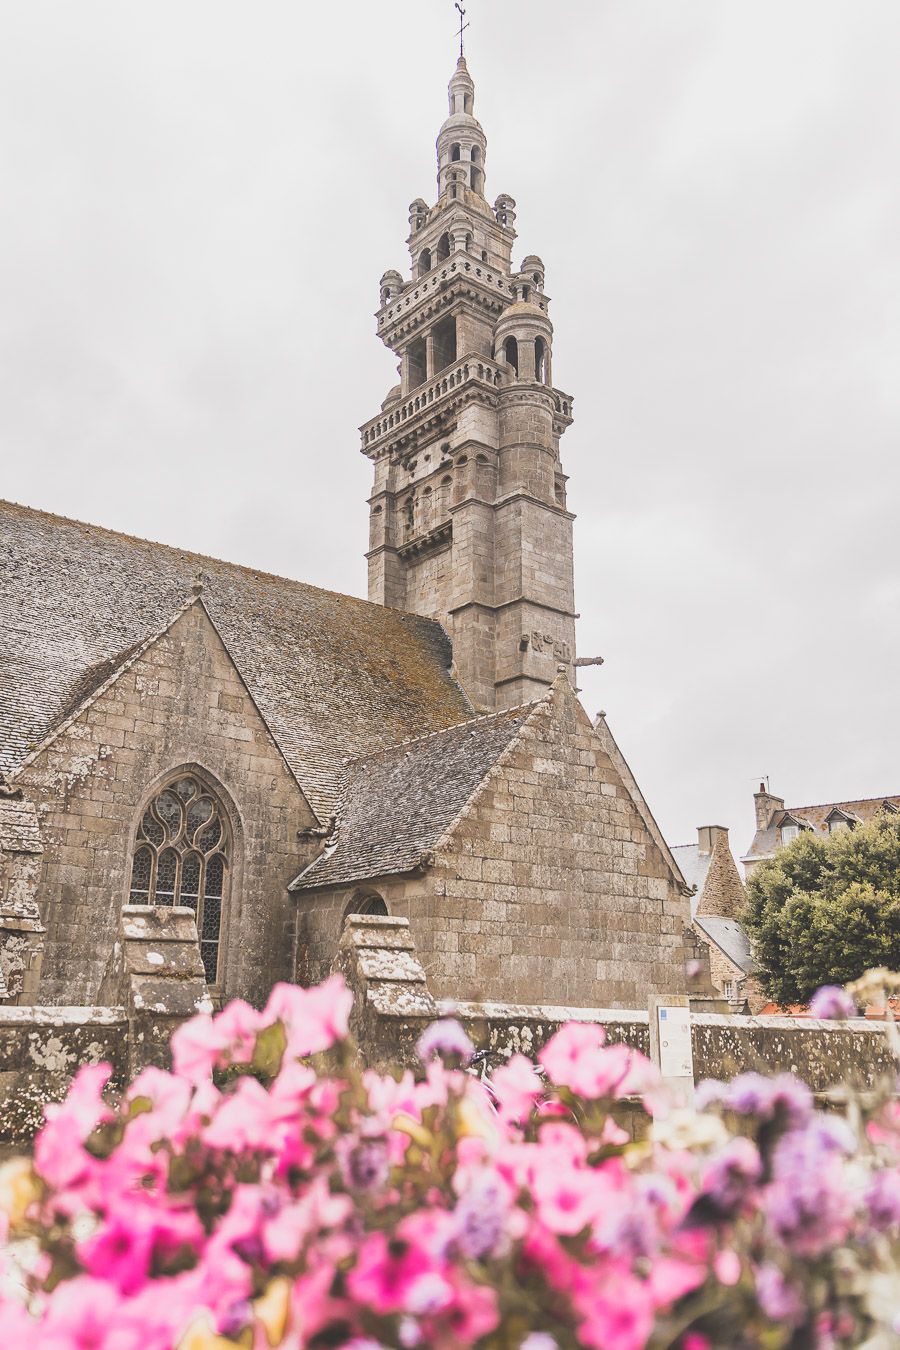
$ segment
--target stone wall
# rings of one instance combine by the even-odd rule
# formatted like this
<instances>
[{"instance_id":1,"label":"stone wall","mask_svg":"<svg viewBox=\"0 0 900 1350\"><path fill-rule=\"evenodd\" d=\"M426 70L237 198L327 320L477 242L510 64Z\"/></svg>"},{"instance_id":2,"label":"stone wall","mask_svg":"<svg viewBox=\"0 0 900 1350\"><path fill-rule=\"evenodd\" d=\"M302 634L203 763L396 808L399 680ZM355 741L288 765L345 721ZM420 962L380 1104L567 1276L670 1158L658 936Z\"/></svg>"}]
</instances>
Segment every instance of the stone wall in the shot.
<instances>
[{"instance_id":1,"label":"stone wall","mask_svg":"<svg viewBox=\"0 0 900 1350\"><path fill-rule=\"evenodd\" d=\"M25 800L21 789L13 787L0 778L0 1004L31 1004L36 1001L41 977L44 931L36 898L43 850L36 810L33 803Z\"/></svg>"},{"instance_id":2,"label":"stone wall","mask_svg":"<svg viewBox=\"0 0 900 1350\"><path fill-rule=\"evenodd\" d=\"M129 1078L145 1065L168 1066L170 1037L181 1023L200 1012L213 1011L206 983L193 910L181 907L125 906L120 917L119 929L100 988L100 997L112 1003L122 1003L127 1020L127 1061Z\"/></svg>"},{"instance_id":3,"label":"stone wall","mask_svg":"<svg viewBox=\"0 0 900 1350\"><path fill-rule=\"evenodd\" d=\"M63 1099L74 1074L80 1065L107 1062L113 1067L113 1087L122 1087L128 1076L128 1025L124 1007L0 1007L0 1149L15 1150L29 1143L43 1119L43 1106Z\"/></svg>"},{"instance_id":4,"label":"stone wall","mask_svg":"<svg viewBox=\"0 0 900 1350\"><path fill-rule=\"evenodd\" d=\"M751 1016L691 1012L695 1081L711 1078L727 1080L748 1069L768 1073L788 1072L802 1078L815 1092L823 1092L838 1083L848 1082L866 1088L891 1070L893 1062L883 1027L858 1018L845 1024L790 1017L756 1019ZM609 1043L625 1043L649 1054L648 1012L547 1006L438 1002L439 1013L462 1019L477 1048L489 1050L491 1064L500 1064L514 1052L533 1056L562 1024L572 1020L602 1024Z\"/></svg>"},{"instance_id":5,"label":"stone wall","mask_svg":"<svg viewBox=\"0 0 900 1350\"><path fill-rule=\"evenodd\" d=\"M348 919L337 964L356 995L354 1031L366 1061L380 1066L387 1062L415 1063L414 1044L422 1028L435 1015L456 1017L463 1023L477 1049L487 1051L488 1073L516 1052L533 1058L561 1025L573 1020L603 1025L608 1043L624 1043L649 1055L649 1020L648 1011L431 999L429 980L409 935L408 925L396 919L367 916ZM884 1026L857 1019L842 1024L805 1018L756 1018L691 1011L695 1080L731 1078L746 1070L794 1073L819 1094L841 1082L867 1088L896 1070Z\"/></svg>"},{"instance_id":6,"label":"stone wall","mask_svg":"<svg viewBox=\"0 0 900 1350\"><path fill-rule=\"evenodd\" d=\"M127 906L120 917L116 939L99 991L109 1006L87 1007L0 1007L0 1152L26 1146L42 1122L44 1105L62 1100L79 1066L104 1062L111 1066L110 1092L115 1096L146 1065L169 1067L169 1039L178 1025L198 1012L211 1011L193 912L187 908Z\"/></svg>"},{"instance_id":7,"label":"stone wall","mask_svg":"<svg viewBox=\"0 0 900 1350\"><path fill-rule=\"evenodd\" d=\"M416 874L372 878L367 884L298 894L298 978L311 984L324 976L339 942L343 918L375 892L383 899L390 914L407 918L434 997L491 998L527 1002L563 1001L580 1006L633 1007L654 992L686 992L685 935L690 923L689 901L637 801L610 752L614 743L595 734L567 679L563 676L483 781L477 793Z\"/></svg>"},{"instance_id":8,"label":"stone wall","mask_svg":"<svg viewBox=\"0 0 900 1350\"><path fill-rule=\"evenodd\" d=\"M220 978L225 996L264 999L275 980L291 977L293 969L293 903L286 889L303 861L296 830L316 822L201 602L195 602L155 641L150 644L19 772L16 782L37 805L44 845L38 896L47 930L40 997L43 1002L89 1003L95 999L116 932L119 913L128 897L132 840L146 802L174 771L183 767L208 782L228 811L234 843L229 901L223 908Z\"/></svg>"},{"instance_id":9,"label":"stone wall","mask_svg":"<svg viewBox=\"0 0 900 1350\"><path fill-rule=\"evenodd\" d=\"M689 921L689 901L679 893L672 871L565 679L559 681L548 701L497 766L437 854L430 888L408 908L416 943L436 997L480 998L491 995L518 1002L560 1001L585 1006L629 1007L645 1002L651 993L685 989L684 933Z\"/></svg>"}]
</instances>

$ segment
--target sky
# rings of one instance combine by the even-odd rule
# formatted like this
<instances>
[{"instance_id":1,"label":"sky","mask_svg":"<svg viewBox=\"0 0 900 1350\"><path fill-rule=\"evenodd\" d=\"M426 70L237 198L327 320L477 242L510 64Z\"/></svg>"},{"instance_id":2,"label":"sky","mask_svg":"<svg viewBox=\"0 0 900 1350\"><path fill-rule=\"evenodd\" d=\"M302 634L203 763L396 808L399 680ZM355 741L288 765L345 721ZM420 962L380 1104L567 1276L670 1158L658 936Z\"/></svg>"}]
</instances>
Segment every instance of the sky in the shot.
<instances>
[{"instance_id":1,"label":"sky","mask_svg":"<svg viewBox=\"0 0 900 1350\"><path fill-rule=\"evenodd\" d=\"M587 711L602 709L669 843L691 842L698 824L727 824L737 856L753 835L753 792L763 776L790 806L900 792L898 503L900 499L900 5L889 0L468 0L467 56L487 141L487 196L509 191L518 201L516 260L535 252L545 261L554 325L554 380L575 398L575 423L561 443L575 523L579 654L606 659L580 676ZM347 592L364 595L370 465L359 453L358 431L395 381L395 360L374 336L379 277L389 266L406 270L407 203L435 195L434 145L455 60L455 10L448 0L391 0L324 5L236 0L0 0L0 497Z\"/></svg>"}]
</instances>

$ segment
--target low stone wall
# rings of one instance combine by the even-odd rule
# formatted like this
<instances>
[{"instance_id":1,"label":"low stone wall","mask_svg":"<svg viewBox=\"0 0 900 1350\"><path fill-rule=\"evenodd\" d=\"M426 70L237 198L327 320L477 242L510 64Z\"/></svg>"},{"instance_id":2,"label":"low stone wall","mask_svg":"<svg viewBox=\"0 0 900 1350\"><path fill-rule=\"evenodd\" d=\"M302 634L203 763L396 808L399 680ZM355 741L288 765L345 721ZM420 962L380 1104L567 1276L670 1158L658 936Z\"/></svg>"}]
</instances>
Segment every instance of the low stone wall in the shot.
<instances>
[{"instance_id":1,"label":"low stone wall","mask_svg":"<svg viewBox=\"0 0 900 1350\"><path fill-rule=\"evenodd\" d=\"M392 1063L413 1064L415 1040L424 1026L436 1016L456 1016L465 1026L477 1049L488 1051L488 1072L517 1052L532 1058L561 1025L572 1020L603 1025L609 1043L625 1043L649 1055L649 1018L648 1011L470 1002L433 1001L406 919L355 915L347 918L336 964L355 993L352 1029L367 1062L379 1067ZM691 1010L691 1021L695 1079L729 1079L744 1071L789 1072L802 1078L819 1094L841 1082L868 1088L895 1069L884 1026L857 1019L844 1023L785 1017L763 1019Z\"/></svg>"},{"instance_id":2,"label":"low stone wall","mask_svg":"<svg viewBox=\"0 0 900 1350\"><path fill-rule=\"evenodd\" d=\"M199 1011L211 1011L193 912L183 908L126 906L120 916L118 933L100 991L107 1007L26 1006L0 1007L0 1154L27 1147L42 1122L44 1105L62 1099L79 1066L107 1061L112 1067L111 1090L123 1088L144 1065L169 1065L169 1038L176 1027Z\"/></svg>"},{"instance_id":3,"label":"low stone wall","mask_svg":"<svg viewBox=\"0 0 900 1350\"><path fill-rule=\"evenodd\" d=\"M109 1062L113 1068L113 1086L122 1086L127 1074L127 1018L123 1007L16 1006L0 1008L0 1152L19 1149L29 1144L43 1120L43 1107L48 1103L62 1100L77 1069L82 1065Z\"/></svg>"},{"instance_id":4,"label":"low stone wall","mask_svg":"<svg viewBox=\"0 0 900 1350\"><path fill-rule=\"evenodd\" d=\"M696 1083L708 1078L729 1079L748 1069L767 1073L790 1072L800 1077L816 1092L822 1092L840 1082L868 1088L892 1070L893 1062L883 1026L857 1019L842 1023L787 1017L768 1018L691 1012L692 1045ZM532 1058L561 1025L572 1020L603 1025L608 1043L624 1043L649 1054L649 1019L648 1012L561 1007L439 1002L440 1015L453 1015L461 1020L478 1048L489 1051L489 1063L497 1065L517 1051Z\"/></svg>"}]
</instances>

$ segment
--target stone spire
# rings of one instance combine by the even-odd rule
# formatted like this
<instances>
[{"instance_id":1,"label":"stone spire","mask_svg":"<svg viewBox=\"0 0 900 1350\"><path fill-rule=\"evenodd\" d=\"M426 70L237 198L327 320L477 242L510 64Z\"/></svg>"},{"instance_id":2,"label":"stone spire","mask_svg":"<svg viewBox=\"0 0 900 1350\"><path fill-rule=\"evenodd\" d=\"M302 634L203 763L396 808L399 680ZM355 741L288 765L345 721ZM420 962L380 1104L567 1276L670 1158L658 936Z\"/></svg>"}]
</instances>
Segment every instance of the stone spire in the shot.
<instances>
[{"instance_id":1,"label":"stone spire","mask_svg":"<svg viewBox=\"0 0 900 1350\"><path fill-rule=\"evenodd\" d=\"M440 130L436 146L438 166L438 197L459 197L463 186L484 196L485 164L487 143L485 133L474 115L474 99L475 87L464 57L460 56L456 69L448 87L449 114Z\"/></svg>"},{"instance_id":2,"label":"stone spire","mask_svg":"<svg viewBox=\"0 0 900 1350\"><path fill-rule=\"evenodd\" d=\"M572 420L572 398L553 385L551 324L543 261L532 253L514 268L515 200L504 192L491 207L484 196L486 137L474 114L474 82L461 55L449 85L449 114L437 135L438 199L431 207L420 197L410 205L409 275L392 268L381 279L377 322L380 339L398 356L400 382L387 393L380 413L361 428L363 453L374 462L374 483L370 504L369 599L440 620L453 640L455 672L475 704L487 708L514 706L546 691L561 666L575 674L572 526L559 450L559 439Z\"/></svg>"}]
</instances>

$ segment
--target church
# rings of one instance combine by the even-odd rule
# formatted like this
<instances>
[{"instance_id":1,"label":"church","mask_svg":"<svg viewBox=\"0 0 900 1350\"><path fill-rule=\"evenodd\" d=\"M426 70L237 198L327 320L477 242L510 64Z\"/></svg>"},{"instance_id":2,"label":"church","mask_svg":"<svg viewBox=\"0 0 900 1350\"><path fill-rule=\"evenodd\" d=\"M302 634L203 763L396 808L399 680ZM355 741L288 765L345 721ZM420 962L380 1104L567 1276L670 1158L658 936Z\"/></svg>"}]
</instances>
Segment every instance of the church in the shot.
<instances>
[{"instance_id":1,"label":"church","mask_svg":"<svg viewBox=\"0 0 900 1350\"><path fill-rule=\"evenodd\" d=\"M369 912L405 917L436 997L574 1006L645 1007L650 994L684 993L692 947L689 890L604 719L592 724L577 698L572 523L559 443L572 418L572 398L554 383L553 334L543 261L533 253L514 265L516 202L485 197L487 141L474 112L475 85L461 56L449 85L449 111L437 139L437 200L409 207L409 270L386 272L380 282L377 334L398 359L399 381L361 432L361 450L372 462L367 602L13 504L0 505L0 1000L28 1004L96 1003L123 905L181 906L193 910L208 988L217 1003L239 996L259 1004L278 980L315 983L331 968L347 915Z\"/></svg>"}]
</instances>

